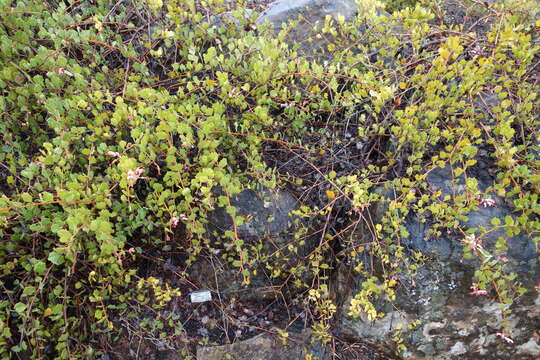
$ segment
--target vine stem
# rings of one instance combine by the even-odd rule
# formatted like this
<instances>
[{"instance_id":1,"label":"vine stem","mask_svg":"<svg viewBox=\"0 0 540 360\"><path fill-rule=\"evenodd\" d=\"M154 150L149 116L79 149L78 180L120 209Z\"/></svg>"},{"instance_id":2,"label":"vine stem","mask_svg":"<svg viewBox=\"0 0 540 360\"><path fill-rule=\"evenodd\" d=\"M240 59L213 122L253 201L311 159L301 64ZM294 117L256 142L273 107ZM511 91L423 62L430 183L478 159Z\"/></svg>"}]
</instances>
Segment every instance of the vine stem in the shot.
<instances>
[{"instance_id":1,"label":"vine stem","mask_svg":"<svg viewBox=\"0 0 540 360\"><path fill-rule=\"evenodd\" d=\"M28 11L0 11L0 14L4 15L17 14L40 14L40 12Z\"/></svg>"},{"instance_id":2,"label":"vine stem","mask_svg":"<svg viewBox=\"0 0 540 360\"><path fill-rule=\"evenodd\" d=\"M39 206L51 204L59 204L66 203L69 201L63 200L56 200L54 201L50 201L37 203L33 203L21 206L15 206L4 208L0 208L0 213L4 212L8 212L12 210L21 209L30 207L35 206ZM81 204L96 203L96 201L75 200L71 203L76 204Z\"/></svg>"}]
</instances>

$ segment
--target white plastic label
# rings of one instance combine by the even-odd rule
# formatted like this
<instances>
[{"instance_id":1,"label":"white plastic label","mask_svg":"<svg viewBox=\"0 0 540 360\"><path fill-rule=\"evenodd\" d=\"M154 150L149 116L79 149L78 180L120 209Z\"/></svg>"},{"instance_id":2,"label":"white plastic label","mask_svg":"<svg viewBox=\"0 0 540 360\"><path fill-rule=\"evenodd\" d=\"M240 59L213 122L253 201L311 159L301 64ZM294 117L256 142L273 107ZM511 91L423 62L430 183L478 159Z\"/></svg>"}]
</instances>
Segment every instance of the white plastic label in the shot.
<instances>
[{"instance_id":1,"label":"white plastic label","mask_svg":"<svg viewBox=\"0 0 540 360\"><path fill-rule=\"evenodd\" d=\"M210 301L212 300L212 297L210 291L206 290L198 290L200 291L195 291L190 294L192 303L198 303Z\"/></svg>"}]
</instances>

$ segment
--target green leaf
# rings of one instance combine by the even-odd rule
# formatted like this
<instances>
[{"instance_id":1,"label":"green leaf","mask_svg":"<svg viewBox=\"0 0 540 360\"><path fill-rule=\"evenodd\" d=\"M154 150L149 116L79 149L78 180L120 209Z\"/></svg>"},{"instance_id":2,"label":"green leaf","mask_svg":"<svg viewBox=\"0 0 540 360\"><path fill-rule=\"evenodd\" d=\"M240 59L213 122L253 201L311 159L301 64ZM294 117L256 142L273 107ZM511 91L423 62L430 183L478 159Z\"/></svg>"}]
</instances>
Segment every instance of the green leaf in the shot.
<instances>
[{"instance_id":1,"label":"green leaf","mask_svg":"<svg viewBox=\"0 0 540 360\"><path fill-rule=\"evenodd\" d=\"M64 229L60 229L57 234L58 234L60 242L64 243L68 243L72 236L72 235L68 230Z\"/></svg>"},{"instance_id":2,"label":"green leaf","mask_svg":"<svg viewBox=\"0 0 540 360\"><path fill-rule=\"evenodd\" d=\"M26 310L27 306L26 304L20 302L16 304L15 304L14 308L17 313L22 313Z\"/></svg>"},{"instance_id":3,"label":"green leaf","mask_svg":"<svg viewBox=\"0 0 540 360\"><path fill-rule=\"evenodd\" d=\"M61 314L63 310L63 305L61 304L57 304L53 306L52 311L53 309L53 314ZM62 290L62 288L59 289Z\"/></svg>"},{"instance_id":4,"label":"green leaf","mask_svg":"<svg viewBox=\"0 0 540 360\"><path fill-rule=\"evenodd\" d=\"M43 194L42 192L42 200L46 202L49 202L54 200L54 198L52 194L48 192L44 192Z\"/></svg>"},{"instance_id":5,"label":"green leaf","mask_svg":"<svg viewBox=\"0 0 540 360\"><path fill-rule=\"evenodd\" d=\"M135 159L131 158L124 157L120 159L118 167L122 172L126 172L130 170L135 170L137 167L137 162Z\"/></svg>"},{"instance_id":6,"label":"green leaf","mask_svg":"<svg viewBox=\"0 0 540 360\"><path fill-rule=\"evenodd\" d=\"M98 318L98 320L103 318L103 311L101 310L96 310L95 315L94 315L97 320Z\"/></svg>"},{"instance_id":7,"label":"green leaf","mask_svg":"<svg viewBox=\"0 0 540 360\"><path fill-rule=\"evenodd\" d=\"M64 256L54 251L53 251L49 254L48 259L51 263L52 263L56 265L61 265L64 261Z\"/></svg>"},{"instance_id":8,"label":"green leaf","mask_svg":"<svg viewBox=\"0 0 540 360\"><path fill-rule=\"evenodd\" d=\"M23 292L23 296L33 295L35 293L36 289L34 286L28 286L24 288Z\"/></svg>"},{"instance_id":9,"label":"green leaf","mask_svg":"<svg viewBox=\"0 0 540 360\"><path fill-rule=\"evenodd\" d=\"M41 274L45 273L46 269L46 265L44 261L38 260L33 266L33 268L36 273L41 275Z\"/></svg>"}]
</instances>

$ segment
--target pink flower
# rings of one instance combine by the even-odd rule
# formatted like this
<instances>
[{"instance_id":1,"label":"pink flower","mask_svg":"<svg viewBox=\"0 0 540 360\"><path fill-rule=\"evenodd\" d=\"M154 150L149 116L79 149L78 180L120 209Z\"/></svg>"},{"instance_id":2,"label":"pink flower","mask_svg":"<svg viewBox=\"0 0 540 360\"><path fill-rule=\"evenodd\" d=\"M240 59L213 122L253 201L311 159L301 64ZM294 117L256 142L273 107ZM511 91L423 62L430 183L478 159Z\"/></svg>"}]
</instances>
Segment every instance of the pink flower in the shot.
<instances>
[{"instance_id":1,"label":"pink flower","mask_svg":"<svg viewBox=\"0 0 540 360\"><path fill-rule=\"evenodd\" d=\"M169 220L169 224L172 228L176 228L177 227L180 220L185 221L189 220L188 219L188 218L185 214L181 214L178 216L174 216Z\"/></svg>"},{"instance_id":2,"label":"pink flower","mask_svg":"<svg viewBox=\"0 0 540 360\"><path fill-rule=\"evenodd\" d=\"M179 217L175 216L174 216L170 219L169 223L172 228L174 228L178 225L179 219L180 221Z\"/></svg>"},{"instance_id":3,"label":"pink flower","mask_svg":"<svg viewBox=\"0 0 540 360\"><path fill-rule=\"evenodd\" d=\"M471 56L485 56L485 52L481 47L477 45L473 49L469 49L468 51Z\"/></svg>"},{"instance_id":4,"label":"pink flower","mask_svg":"<svg viewBox=\"0 0 540 360\"><path fill-rule=\"evenodd\" d=\"M280 103L280 107L283 108L293 107L296 104L293 102L291 103Z\"/></svg>"},{"instance_id":5,"label":"pink flower","mask_svg":"<svg viewBox=\"0 0 540 360\"><path fill-rule=\"evenodd\" d=\"M61 67L57 70L57 74L59 75L63 74L65 69L62 67Z\"/></svg>"},{"instance_id":6,"label":"pink flower","mask_svg":"<svg viewBox=\"0 0 540 360\"><path fill-rule=\"evenodd\" d=\"M476 296L484 295L486 295L489 293L485 290L482 290L478 289L477 284L473 284L470 288L472 291L468 294Z\"/></svg>"},{"instance_id":7,"label":"pink flower","mask_svg":"<svg viewBox=\"0 0 540 360\"><path fill-rule=\"evenodd\" d=\"M138 168L135 170L129 170L127 173L127 180L129 185L131 186L135 185L135 184L142 174L143 174L144 170L143 168Z\"/></svg>"},{"instance_id":8,"label":"pink flower","mask_svg":"<svg viewBox=\"0 0 540 360\"><path fill-rule=\"evenodd\" d=\"M473 250L476 250L483 251L482 244L482 239L480 238L475 238L477 237L473 234L467 236L461 241L463 242L467 245Z\"/></svg>"},{"instance_id":9,"label":"pink flower","mask_svg":"<svg viewBox=\"0 0 540 360\"><path fill-rule=\"evenodd\" d=\"M503 333L498 332L497 334L496 332L496 336L500 337L505 341L508 343L513 344L514 342L511 338L507 336Z\"/></svg>"},{"instance_id":10,"label":"pink flower","mask_svg":"<svg viewBox=\"0 0 540 360\"><path fill-rule=\"evenodd\" d=\"M118 152L108 151L106 153L107 156L116 157L120 157L120 154Z\"/></svg>"},{"instance_id":11,"label":"pink flower","mask_svg":"<svg viewBox=\"0 0 540 360\"><path fill-rule=\"evenodd\" d=\"M490 198L481 198L480 203L484 208L491 207L495 206L496 205L495 200L494 200Z\"/></svg>"}]
</instances>

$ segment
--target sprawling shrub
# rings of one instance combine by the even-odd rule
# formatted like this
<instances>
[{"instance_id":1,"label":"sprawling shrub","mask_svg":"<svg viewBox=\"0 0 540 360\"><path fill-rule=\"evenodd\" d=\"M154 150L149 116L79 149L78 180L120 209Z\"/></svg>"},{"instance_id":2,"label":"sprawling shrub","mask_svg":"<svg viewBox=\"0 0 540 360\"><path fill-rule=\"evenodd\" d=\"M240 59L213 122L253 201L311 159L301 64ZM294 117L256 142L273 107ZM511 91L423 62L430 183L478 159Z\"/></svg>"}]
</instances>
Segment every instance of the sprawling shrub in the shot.
<instances>
[{"instance_id":1,"label":"sprawling shrub","mask_svg":"<svg viewBox=\"0 0 540 360\"><path fill-rule=\"evenodd\" d=\"M320 322L315 327L322 335L334 313L327 291L327 275L338 260L352 262L363 273L360 251L371 251L385 268L376 279L366 275L365 289L357 296L355 310L378 317L370 300L384 292L391 300L395 284L392 275L415 267L398 240L407 234L402 224L409 210L429 213L437 231L461 231L460 221L493 191L515 205L518 220L493 219L493 224L511 234L526 233L538 244L540 226L538 220L539 161L538 156L538 41L540 26L529 3L511 2L486 10L494 26L484 35L434 21L438 8L407 7L388 15L360 15L352 24L328 21L320 31L328 40L325 62L305 58L298 47L286 45L287 28L274 37L265 26L255 26L242 10L222 1L84 2L0 1L0 134L0 311L0 354L6 359L20 353L32 358L84 358L108 350L109 341L127 330L118 319L162 307L181 292L140 272L143 255L178 248L187 267L205 251L224 249L223 255L248 283L257 262L256 249L231 230L217 243L206 234L206 214L220 205L234 216L230 198L246 188L287 186L303 194L299 216L321 219L320 248L312 254L306 266L321 281L296 285L310 290L306 296L319 308ZM479 189L471 178L460 195L442 200L425 188L425 177L433 168L450 166L456 178L476 164L479 151L489 149L497 182L488 189ZM493 289L506 309L522 291L502 264L482 261L477 280L481 289ZM364 214L371 204L390 201L374 190L382 184L399 195L389 203L389 211L381 224L371 224ZM370 247L360 249L347 234L361 222L375 234ZM488 113L478 112L476 93L492 93L498 100ZM493 259L471 245L471 255ZM338 240L343 251L326 257ZM169 322L167 330L183 332L179 325ZM477 238L487 229L476 229ZM269 259L268 266L282 263ZM506 250L503 238L498 249ZM235 217L238 225L247 219ZM159 336L169 338L165 330Z\"/></svg>"}]
</instances>

